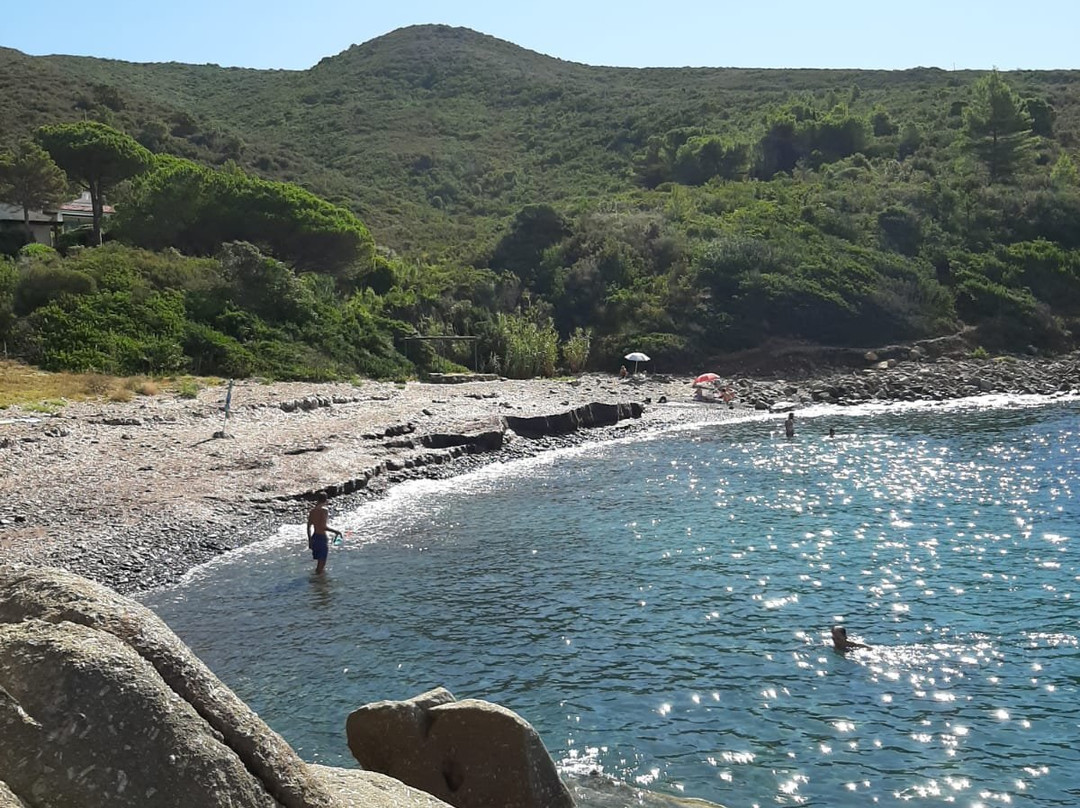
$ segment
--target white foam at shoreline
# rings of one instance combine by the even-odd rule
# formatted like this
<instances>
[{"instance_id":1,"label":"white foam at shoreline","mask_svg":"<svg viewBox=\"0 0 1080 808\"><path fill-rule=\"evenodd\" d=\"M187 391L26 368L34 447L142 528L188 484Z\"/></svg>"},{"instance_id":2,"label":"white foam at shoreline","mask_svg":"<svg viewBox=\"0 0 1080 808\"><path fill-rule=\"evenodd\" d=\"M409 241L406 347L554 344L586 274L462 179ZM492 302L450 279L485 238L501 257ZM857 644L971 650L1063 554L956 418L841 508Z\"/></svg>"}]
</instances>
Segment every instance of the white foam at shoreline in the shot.
<instances>
[{"instance_id":1,"label":"white foam at shoreline","mask_svg":"<svg viewBox=\"0 0 1080 808\"><path fill-rule=\"evenodd\" d=\"M535 468L552 466L568 458L602 454L609 446L656 441L675 433L696 431L732 424L774 421L778 422L787 415L765 411L738 412L729 410L718 414L724 417L685 422L664 424L632 434L544 451L535 456L504 461L496 461L448 478L409 480L391 486L383 497L362 504L350 511L335 516L331 521L345 531L362 532L365 527L419 500L449 492L469 496L491 489L495 481L529 476ZM876 401L855 405L815 404L796 410L799 419L814 419L824 417L859 417L925 411L954 412L983 409L1026 409L1080 402L1080 393L1059 393L1050 395L1022 394L992 394L939 401ZM182 588L205 575L221 564L230 564L245 557L257 557L291 545L302 550L305 539L304 524L286 522L274 535L231 550L189 570L176 582L162 590Z\"/></svg>"}]
</instances>

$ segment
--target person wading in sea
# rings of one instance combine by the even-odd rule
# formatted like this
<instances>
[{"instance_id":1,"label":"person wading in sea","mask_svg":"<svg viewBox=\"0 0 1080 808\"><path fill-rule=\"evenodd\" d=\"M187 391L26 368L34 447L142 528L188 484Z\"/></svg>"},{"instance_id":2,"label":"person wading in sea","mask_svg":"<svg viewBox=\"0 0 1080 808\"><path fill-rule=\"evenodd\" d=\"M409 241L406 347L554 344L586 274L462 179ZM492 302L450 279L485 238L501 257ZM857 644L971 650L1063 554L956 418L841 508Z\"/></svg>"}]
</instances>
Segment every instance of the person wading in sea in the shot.
<instances>
[{"instance_id":1,"label":"person wading in sea","mask_svg":"<svg viewBox=\"0 0 1080 808\"><path fill-rule=\"evenodd\" d=\"M312 553L312 557L317 561L316 574L323 574L327 560L329 544L328 533L334 533L339 537L343 536L340 531L328 527L327 494L321 491L317 496L315 505L308 514L307 526L308 546Z\"/></svg>"},{"instance_id":2,"label":"person wading in sea","mask_svg":"<svg viewBox=\"0 0 1080 808\"><path fill-rule=\"evenodd\" d=\"M788 439L793 438L795 434L794 417L794 413L789 413L787 418L784 423L785 434Z\"/></svg>"}]
</instances>

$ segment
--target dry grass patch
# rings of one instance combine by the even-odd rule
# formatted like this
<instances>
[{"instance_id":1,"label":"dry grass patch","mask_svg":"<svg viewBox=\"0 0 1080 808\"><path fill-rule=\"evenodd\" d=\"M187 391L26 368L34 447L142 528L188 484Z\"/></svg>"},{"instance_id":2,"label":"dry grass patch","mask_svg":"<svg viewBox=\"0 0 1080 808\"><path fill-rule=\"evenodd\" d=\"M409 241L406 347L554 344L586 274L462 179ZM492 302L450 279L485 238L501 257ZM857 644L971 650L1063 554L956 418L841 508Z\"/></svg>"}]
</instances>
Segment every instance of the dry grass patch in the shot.
<instances>
[{"instance_id":1,"label":"dry grass patch","mask_svg":"<svg viewBox=\"0 0 1080 808\"><path fill-rule=\"evenodd\" d=\"M136 396L155 396L165 393L173 393L182 398L196 398L201 389L222 384L221 380L214 377L196 377L190 376L156 379L141 376L124 378L98 373L51 373L14 361L0 360L0 408L16 405L41 411L42 407L54 412L68 402L98 399L120 402L130 401Z\"/></svg>"},{"instance_id":2,"label":"dry grass patch","mask_svg":"<svg viewBox=\"0 0 1080 808\"><path fill-rule=\"evenodd\" d=\"M125 381L121 378L95 373L51 373L14 361L0 360L0 408L16 405L39 411L56 411L69 402L98 398L108 398L114 400L127 400L131 398L131 391L125 391L128 398L120 399L113 398L124 389Z\"/></svg>"},{"instance_id":3,"label":"dry grass patch","mask_svg":"<svg viewBox=\"0 0 1080 808\"><path fill-rule=\"evenodd\" d=\"M142 377L132 377L127 380L124 386L128 390L140 396L154 396L159 394L161 390L159 385L155 380Z\"/></svg>"},{"instance_id":4,"label":"dry grass patch","mask_svg":"<svg viewBox=\"0 0 1080 808\"><path fill-rule=\"evenodd\" d=\"M20 363L5 360L0 362L0 407L19 405L41 404L47 401L53 406L60 400L81 400L93 395L87 391L88 374L48 373ZM98 380L94 378L93 383L97 384Z\"/></svg>"}]
</instances>

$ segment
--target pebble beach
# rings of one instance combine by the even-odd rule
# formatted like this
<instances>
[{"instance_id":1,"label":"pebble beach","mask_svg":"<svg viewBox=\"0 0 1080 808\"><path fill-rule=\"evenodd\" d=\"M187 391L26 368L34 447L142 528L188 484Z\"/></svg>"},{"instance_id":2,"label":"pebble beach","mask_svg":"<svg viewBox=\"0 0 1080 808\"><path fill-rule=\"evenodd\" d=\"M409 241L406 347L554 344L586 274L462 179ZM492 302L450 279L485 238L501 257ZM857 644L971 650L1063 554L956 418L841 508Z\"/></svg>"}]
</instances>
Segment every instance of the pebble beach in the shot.
<instances>
[{"instance_id":1,"label":"pebble beach","mask_svg":"<svg viewBox=\"0 0 1080 808\"><path fill-rule=\"evenodd\" d=\"M0 414L0 558L61 567L130 594L174 583L190 569L223 553L272 535L280 525L304 521L309 494L323 488L341 492L333 507L354 507L384 494L395 483L418 478L449 478L486 464L531 456L544 451L651 430L720 421L757 412L780 412L810 404L853 404L871 400L941 400L990 393L1063 394L1080 389L1080 353L1051 359L972 360L951 358L877 361L861 368L823 373L798 379L730 377L720 382L737 393L731 406L692 401L692 377L651 375L625 380L597 373L563 380L490 380L455 384L362 382L333 384L236 382L227 422L224 417L226 386L206 387L191 399L170 393L137 397L127 402L93 401L69 403L48 414L12 406ZM642 404L642 417L559 435L524 437L507 428L505 419L556 415L591 403L626 404ZM473 435L502 433L500 446L478 452L461 445L434 449L424 436Z\"/></svg>"}]
</instances>

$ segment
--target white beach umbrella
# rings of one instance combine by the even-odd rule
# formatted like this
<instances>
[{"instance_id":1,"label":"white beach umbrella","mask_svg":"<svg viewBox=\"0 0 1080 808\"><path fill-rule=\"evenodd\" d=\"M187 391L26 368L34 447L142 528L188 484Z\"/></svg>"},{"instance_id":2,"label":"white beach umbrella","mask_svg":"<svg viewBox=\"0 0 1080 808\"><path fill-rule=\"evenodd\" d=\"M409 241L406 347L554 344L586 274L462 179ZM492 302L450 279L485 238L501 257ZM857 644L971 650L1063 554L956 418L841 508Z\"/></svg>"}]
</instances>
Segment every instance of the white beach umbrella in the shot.
<instances>
[{"instance_id":1,"label":"white beach umbrella","mask_svg":"<svg viewBox=\"0 0 1080 808\"><path fill-rule=\"evenodd\" d=\"M628 361L633 361L635 364L634 373L637 374L637 364L640 362L646 362L650 361L650 357L641 352L633 352L626 355L624 359Z\"/></svg>"}]
</instances>

